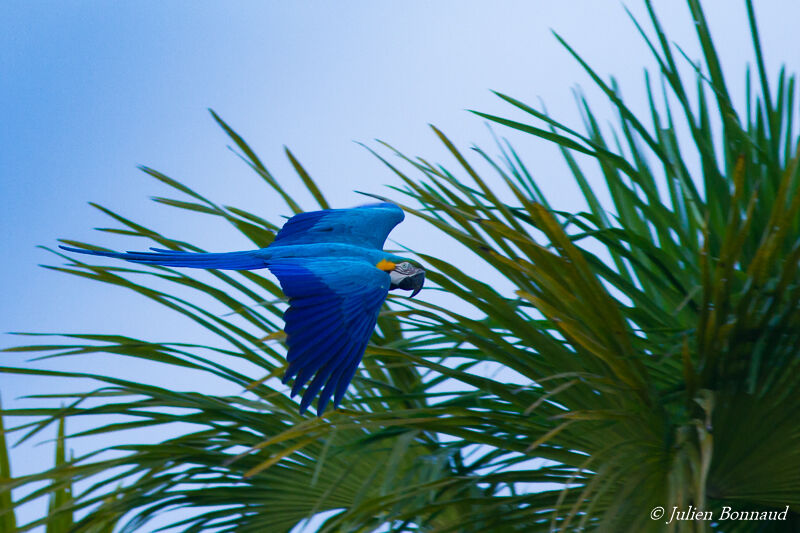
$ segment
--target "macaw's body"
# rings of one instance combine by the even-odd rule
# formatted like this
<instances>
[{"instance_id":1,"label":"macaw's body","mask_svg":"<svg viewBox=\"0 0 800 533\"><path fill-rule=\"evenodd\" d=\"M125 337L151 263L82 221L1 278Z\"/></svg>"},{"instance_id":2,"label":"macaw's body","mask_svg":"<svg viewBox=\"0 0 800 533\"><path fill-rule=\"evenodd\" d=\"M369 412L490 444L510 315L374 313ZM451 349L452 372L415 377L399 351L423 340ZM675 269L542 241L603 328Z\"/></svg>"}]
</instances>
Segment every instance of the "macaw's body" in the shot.
<instances>
[{"instance_id":1,"label":"macaw's body","mask_svg":"<svg viewBox=\"0 0 800 533\"><path fill-rule=\"evenodd\" d=\"M118 258L138 263L176 267L242 270L268 268L278 279L290 305L284 314L289 366L283 380L285 384L294 377L292 396L297 394L308 383L299 407L302 413L319 393L316 413L321 414L331 398L338 405L354 375L376 323L379 311L390 289L412 290L414 295L422 288L425 272L401 257L383 251L382 247L389 233L404 217L402 210L394 204L380 203L349 209L333 209L297 214L286 223L269 246L258 250L222 253L201 253L156 249L151 252L108 252L61 247L74 252Z\"/></svg>"}]
</instances>

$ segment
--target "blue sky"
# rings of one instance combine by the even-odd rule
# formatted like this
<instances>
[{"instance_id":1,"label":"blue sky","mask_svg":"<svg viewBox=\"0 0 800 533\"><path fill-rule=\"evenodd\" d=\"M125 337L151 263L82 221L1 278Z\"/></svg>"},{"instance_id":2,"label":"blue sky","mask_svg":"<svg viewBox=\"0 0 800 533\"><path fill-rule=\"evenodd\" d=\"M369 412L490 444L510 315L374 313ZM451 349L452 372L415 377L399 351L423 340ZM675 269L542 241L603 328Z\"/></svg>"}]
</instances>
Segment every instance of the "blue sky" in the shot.
<instances>
[{"instance_id":1,"label":"blue sky","mask_svg":"<svg viewBox=\"0 0 800 533\"><path fill-rule=\"evenodd\" d=\"M41 269L35 265L59 260L36 245L54 246L57 238L72 238L128 250L145 244L91 231L110 222L86 203L94 201L178 237L219 252L247 245L232 232L201 217L180 215L147 199L170 192L135 168L140 163L156 168L212 198L272 218L290 213L226 147L227 139L205 111L211 106L249 141L273 173L297 191L302 190L282 152L285 144L293 150L338 208L363 203L354 189L384 194L395 178L356 142L382 138L408 154L452 164L426 124L437 124L462 148L474 143L491 148L485 124L465 109L514 115L489 89L495 89L534 104L541 97L552 114L579 125L570 89L580 82L601 110L606 109L580 70L549 31L556 28L602 76L615 75L634 107L643 107L642 66L652 64L631 22L617 2L531 0L527 1L395 2L64 2L8 1L0 3L0 120L0 196L4 201L0 216L3 239L1 331L124 333L160 341L202 334L195 326L129 293ZM725 0L704 2L719 49L726 60L733 93L743 95L743 59L751 57L744 6ZM757 3L761 34L771 73L784 61L792 72L800 70L795 21L800 20L800 3L785 0ZM539 142L516 135L514 143L558 207L582 207L555 151ZM681 2L662 0L655 4L672 37L694 57L698 57L686 8ZM5 407L30 405L19 396L83 386L0 376L0 393ZM31 472L50 461L50 446L16 448L13 455L15 473ZM68 369L103 369L134 377L149 373L141 364L105 369L103 359L36 363ZM438 241L407 221L391 237L418 250L437 249ZM191 386L188 376L157 376L178 388ZM14 346L20 339L3 335L0 346ZM630 9L644 21L643 8L635 1ZM8 364L24 360L5 355Z\"/></svg>"}]
</instances>

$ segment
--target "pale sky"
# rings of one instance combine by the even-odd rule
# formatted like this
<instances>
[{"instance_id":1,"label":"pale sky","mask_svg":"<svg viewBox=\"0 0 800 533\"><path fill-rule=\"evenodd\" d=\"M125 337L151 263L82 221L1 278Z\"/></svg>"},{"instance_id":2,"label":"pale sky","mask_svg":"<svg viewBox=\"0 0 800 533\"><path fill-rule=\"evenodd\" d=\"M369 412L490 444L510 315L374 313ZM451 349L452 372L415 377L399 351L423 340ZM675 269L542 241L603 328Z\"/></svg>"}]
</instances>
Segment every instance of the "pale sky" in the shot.
<instances>
[{"instance_id":1,"label":"pale sky","mask_svg":"<svg viewBox=\"0 0 800 533\"><path fill-rule=\"evenodd\" d=\"M620 3L591 0L552 1L272 2L53 2L20 0L0 2L0 187L4 262L0 331L121 333L153 340L199 339L204 333L183 318L123 290L40 269L37 263L58 264L58 259L36 245L55 246L57 238L73 238L119 249L141 248L150 244L91 231L113 223L86 203L92 201L212 251L228 251L248 246L240 236L203 216L182 215L148 200L149 196L176 196L135 168L142 163L166 173L220 203L241 207L272 220L290 213L226 147L229 142L205 110L211 106L251 144L271 171L295 192L302 188L282 153L284 144L291 148L337 208L365 203L353 190L393 195L384 185L398 183L389 171L355 141L385 140L408 154L456 166L426 125L435 124L466 150L473 142L495 153L484 122L466 111L470 109L520 117L489 91L499 90L538 107L540 97L553 115L581 128L571 91L577 83L586 89L597 111L609 117L607 105L549 30L556 29L603 76L615 75L635 110L644 108L643 67L654 63ZM734 95L743 96L744 62L752 56L743 1L713 0L704 4ZM791 73L800 70L796 21L800 19L800 1L756 2L762 42L772 76L783 62ZM513 134L514 145L558 208L579 209L583 206L556 151L542 141ZM87 385L2 375L0 385L4 408L33 405L21 395L81 389ZM686 5L676 0L654 2L669 35L694 58L699 58ZM112 358L116 368L104 368L107 358L34 363L41 367L116 372L129 378L151 376L152 368ZM447 256L441 240L408 220L390 237L410 247ZM11 453L14 474L31 473L51 463L52 445L22 446ZM189 375L159 375L153 381L180 389L193 386ZM647 29L644 8L634 0L629 6ZM2 335L0 348L25 343L25 339ZM23 364L23 358L5 354L4 364ZM314 205L307 195L297 195L308 209ZM40 510L34 507L23 518L30 519Z\"/></svg>"}]
</instances>

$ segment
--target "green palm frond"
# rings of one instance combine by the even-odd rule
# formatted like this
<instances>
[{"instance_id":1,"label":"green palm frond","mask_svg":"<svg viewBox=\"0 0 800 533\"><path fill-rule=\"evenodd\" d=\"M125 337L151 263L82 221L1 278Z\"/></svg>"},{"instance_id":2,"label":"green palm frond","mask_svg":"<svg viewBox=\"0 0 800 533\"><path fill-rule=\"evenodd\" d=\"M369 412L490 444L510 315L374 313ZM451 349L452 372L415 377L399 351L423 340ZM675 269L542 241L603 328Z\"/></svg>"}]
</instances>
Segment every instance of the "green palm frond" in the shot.
<instances>
[{"instance_id":1,"label":"green palm frond","mask_svg":"<svg viewBox=\"0 0 800 533\"><path fill-rule=\"evenodd\" d=\"M16 516L14 513L14 503L12 497L11 490L5 486L12 480L12 475L8 451L8 445L5 432L3 419L0 415L0 533L13 533L16 529ZM2 405L0 405L0 410L2 410Z\"/></svg>"},{"instance_id":2,"label":"green palm frond","mask_svg":"<svg viewBox=\"0 0 800 533\"><path fill-rule=\"evenodd\" d=\"M68 468L66 445L65 421L63 417L59 422L57 432L55 458L54 464L56 473L53 484L50 488L50 498L47 517L48 517L45 533L62 533L70 531L74 523L72 512L73 499L72 494L72 480L69 475L57 472L61 469Z\"/></svg>"},{"instance_id":3,"label":"green palm frond","mask_svg":"<svg viewBox=\"0 0 800 533\"><path fill-rule=\"evenodd\" d=\"M73 480L69 471L66 442L65 419L61 418L58 422L57 434L55 441L55 455L54 466L46 476L40 479L53 479L47 488L49 500L46 518L41 523L45 528L45 533L67 533L73 530L75 523L72 513L74 502L72 495L72 486ZM0 415L0 533L13 533L19 531L15 513L15 505L21 504L21 500L13 501L11 491L13 487L20 486L19 480L15 480L11 474L8 453L8 445L3 425L3 417ZM91 533L112 533L116 520L106 520L102 526L91 530Z\"/></svg>"},{"instance_id":4,"label":"green palm frond","mask_svg":"<svg viewBox=\"0 0 800 533\"><path fill-rule=\"evenodd\" d=\"M119 531L146 531L152 517L174 509L190 510L171 524L179 531L285 532L319 513L330 513L319 531L651 531L665 530L649 516L653 507L752 510L791 508L786 521L755 526L793 532L800 522L800 426L795 421L800 402L800 285L796 282L800 253L800 152L794 127L796 79L782 71L773 91L766 71L751 2L746 3L756 55L757 82L748 77L746 109L735 108L700 3L688 0L703 58L696 64L668 40L650 3L646 2L653 35L633 20L659 66L656 74L644 73L650 116L638 117L626 104L614 79L604 80L565 42L558 38L608 100L618 123L609 129L581 93L576 94L584 125L579 130L509 95L497 94L510 105L508 117L475 112L496 125L555 144L586 202L586 211L560 212L544 196L520 154L499 138L496 157L479 147L464 153L439 129L432 130L453 162L444 166L408 156L386 144L370 149L400 182L390 198L493 270L495 279L478 280L443 257L418 253L433 284L449 301L391 299L341 409L318 418L300 415L277 381L285 367L279 286L259 272L212 272L203 278L167 267L92 264L52 251L67 264L47 268L132 290L191 319L215 336L216 345L175 339L158 342L121 335L63 335L9 351L59 357L99 353L137 358L162 368L191 369L219 379L233 394L181 391L99 373L80 373L6 366L3 372L63 379L89 378L97 387L71 395L39 395L45 407L8 410L7 415L37 417L38 421L11 428L23 442L69 417L94 417L104 421L69 436L113 435L131 429L184 427L178 435L152 444L120 444L60 463L52 470L16 479L2 472L4 490L54 478L14 504L50 495L56 509L76 513L76 531L100 531L121 519ZM211 215L231 225L258 246L269 245L280 224L233 206L222 206L158 171L141 169L182 196L154 200L169 207ZM211 111L242 157L294 214L302 209L240 135ZM118 224L100 231L150 240L166 249L201 251L197 247L144 226L105 207L96 206ZM296 156L287 149L286 156L320 208L330 205ZM697 522L676 524L676 530L732 530L745 525ZM680 74L685 60L692 68L689 82ZM47 523L45 517L21 530Z\"/></svg>"}]
</instances>

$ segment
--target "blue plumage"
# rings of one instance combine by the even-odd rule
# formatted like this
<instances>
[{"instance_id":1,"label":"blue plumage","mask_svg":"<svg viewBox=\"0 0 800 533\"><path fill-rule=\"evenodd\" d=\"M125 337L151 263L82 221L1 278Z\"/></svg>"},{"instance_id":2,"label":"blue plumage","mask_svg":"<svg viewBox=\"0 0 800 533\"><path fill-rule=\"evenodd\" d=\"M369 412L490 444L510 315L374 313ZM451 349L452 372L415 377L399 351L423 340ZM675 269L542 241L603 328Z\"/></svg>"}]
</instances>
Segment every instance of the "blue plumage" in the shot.
<instances>
[{"instance_id":1,"label":"blue plumage","mask_svg":"<svg viewBox=\"0 0 800 533\"><path fill-rule=\"evenodd\" d=\"M189 267L211 269L252 270L266 267L265 258L259 255L260 250L222 253L193 253L182 251L165 250L153 248L154 252L127 252L123 253L87 250L63 246L59 246L64 250L81 253L107 257L123 259L137 263L167 266Z\"/></svg>"},{"instance_id":2,"label":"blue plumage","mask_svg":"<svg viewBox=\"0 0 800 533\"><path fill-rule=\"evenodd\" d=\"M394 204L380 203L349 209L325 210L298 214L288 220L269 247L258 250L223 253L194 253L153 248L151 252L130 252L122 253L86 250L61 246L68 251L122 259L138 263L163 266L242 270L269 268L278 279L290 305L284 315L288 349L287 360L289 365L283 380L285 384L293 379L292 396L296 395L305 387L299 410L304 412L318 394L317 413L321 414L332 397L335 408L340 403L356 371L377 321L378 315L389 290L399 288L418 291L424 279L424 271L409 264L404 258L381 251L389 232L405 217L402 210Z\"/></svg>"},{"instance_id":3,"label":"blue plumage","mask_svg":"<svg viewBox=\"0 0 800 533\"><path fill-rule=\"evenodd\" d=\"M316 374L303 396L301 411L307 407L325 382L346 372L354 358L359 362L377 320L378 314L390 287L390 276L363 259L340 259L334 262L322 259L284 260L269 267L279 280L291 306L284 315L287 338L289 367L284 377L284 383L295 377L292 394L296 394ZM330 396L318 400L317 411L322 413Z\"/></svg>"},{"instance_id":4,"label":"blue plumage","mask_svg":"<svg viewBox=\"0 0 800 533\"><path fill-rule=\"evenodd\" d=\"M381 249L391 230L404 219L404 212L392 203L378 203L351 209L334 209L303 213L293 216L280 230L271 246L284 246L300 244L310 244L334 242L368 248Z\"/></svg>"}]
</instances>

